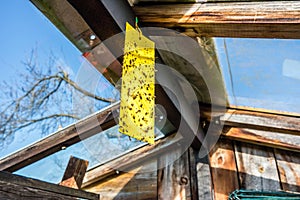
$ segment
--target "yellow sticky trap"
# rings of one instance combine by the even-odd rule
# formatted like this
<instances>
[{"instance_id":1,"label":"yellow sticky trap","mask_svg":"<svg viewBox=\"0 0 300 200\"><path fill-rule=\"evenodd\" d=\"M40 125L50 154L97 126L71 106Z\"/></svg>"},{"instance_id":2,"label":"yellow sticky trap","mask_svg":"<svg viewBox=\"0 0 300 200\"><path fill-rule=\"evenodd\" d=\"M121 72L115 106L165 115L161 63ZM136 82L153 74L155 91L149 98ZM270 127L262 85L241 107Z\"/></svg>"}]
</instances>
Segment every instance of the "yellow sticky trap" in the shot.
<instances>
[{"instance_id":1,"label":"yellow sticky trap","mask_svg":"<svg viewBox=\"0 0 300 200\"><path fill-rule=\"evenodd\" d=\"M129 136L149 143L154 145L154 107L155 103L154 99L155 69L155 51L154 42L142 35L142 33L134 29L130 24L126 23L126 30L122 76L121 100L120 109L119 132L120 132Z\"/></svg>"}]
</instances>

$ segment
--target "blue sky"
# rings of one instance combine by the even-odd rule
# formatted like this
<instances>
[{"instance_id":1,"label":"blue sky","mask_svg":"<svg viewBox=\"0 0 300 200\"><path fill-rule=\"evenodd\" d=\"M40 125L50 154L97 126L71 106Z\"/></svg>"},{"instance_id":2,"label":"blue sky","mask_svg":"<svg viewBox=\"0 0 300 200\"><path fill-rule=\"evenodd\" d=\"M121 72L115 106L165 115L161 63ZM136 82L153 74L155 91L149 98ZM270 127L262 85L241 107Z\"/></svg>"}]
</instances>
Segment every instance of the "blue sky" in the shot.
<instances>
[{"instance_id":1,"label":"blue sky","mask_svg":"<svg viewBox=\"0 0 300 200\"><path fill-rule=\"evenodd\" d=\"M300 40L282 39L258 39L216 38L217 51L230 101L231 104L237 106L244 106L297 113L300 113L300 107L299 103L300 95Z\"/></svg>"},{"instance_id":2,"label":"blue sky","mask_svg":"<svg viewBox=\"0 0 300 200\"><path fill-rule=\"evenodd\" d=\"M21 62L28 58L32 49L36 48L38 53L38 59L41 64L47 61L51 52L53 52L62 66L75 74L80 66L82 59L81 54L73 44L67 40L61 32L55 28L53 24L28 0L10 0L1 2L0 23L1 28L0 35L0 82L14 80L18 80L18 73L23 71L24 67ZM19 133L14 137L14 141L5 148L0 150L0 157L4 156L32 143L42 136L36 134L29 137L26 135Z\"/></svg>"},{"instance_id":3,"label":"blue sky","mask_svg":"<svg viewBox=\"0 0 300 200\"><path fill-rule=\"evenodd\" d=\"M1 11L0 15L2 20L0 22L1 27L0 40L1 47L0 48L0 80L6 80L10 77L14 76L16 70L22 70L21 61L25 59L29 55L31 50L36 47L38 50L40 59L48 57L50 50L61 56L64 61L75 70L80 66L80 53L49 21L28 0L11 0L1 2Z\"/></svg>"},{"instance_id":4,"label":"blue sky","mask_svg":"<svg viewBox=\"0 0 300 200\"><path fill-rule=\"evenodd\" d=\"M112 98L117 98L118 94L115 96L108 96L112 93L110 84L93 68L91 68L88 62L84 61L80 51L70 42L65 37L29 0L11 0L1 2L2 13L0 12L1 19L0 24L2 28L0 32L0 82L14 80L18 80L18 73L24 71L24 67L21 62L27 59L33 49L37 49L38 55L38 62L42 64L47 61L51 52L55 54L57 61L65 69L72 73L71 78L75 79L79 70L92 70L89 74L93 74L93 77L82 77L87 79L92 78L99 81L94 93L101 92L101 96ZM41 160L16 172L18 174L51 182L58 183L62 176L70 155L76 156L90 161L90 167L101 161L94 158L95 155L102 159L107 159L114 155L124 151L124 145L135 145L126 138L126 141L116 140L109 140L105 134L99 134L72 146L66 149ZM4 148L0 149L0 158L4 157L33 143L51 133L40 135L37 130L29 132L25 131L20 131L15 134ZM109 144L110 148L98 148ZM72 97L64 97L72 100ZM48 170L50 165L52 170ZM115 129L106 131L115 131ZM89 85L84 83L82 85Z\"/></svg>"}]
</instances>

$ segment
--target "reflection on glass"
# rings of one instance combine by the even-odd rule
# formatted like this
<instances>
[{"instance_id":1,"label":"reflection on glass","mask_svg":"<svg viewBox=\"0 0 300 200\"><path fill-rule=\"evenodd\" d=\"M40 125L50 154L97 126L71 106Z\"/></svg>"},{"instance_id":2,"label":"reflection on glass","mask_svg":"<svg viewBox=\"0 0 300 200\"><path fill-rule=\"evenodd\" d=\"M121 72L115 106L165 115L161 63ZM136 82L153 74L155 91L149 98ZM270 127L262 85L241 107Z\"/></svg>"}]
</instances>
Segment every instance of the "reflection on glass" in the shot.
<instances>
[{"instance_id":1,"label":"reflection on glass","mask_svg":"<svg viewBox=\"0 0 300 200\"><path fill-rule=\"evenodd\" d=\"M113 159L145 144L144 142L141 142L118 132L118 125L113 127L73 145L65 149L36 162L15 172L17 174L53 183L59 183L63 175L69 160L70 156L72 156L83 159L89 161L89 165L88 169L92 168L102 163L105 163L112 159ZM155 130L156 135L156 139L160 138L164 135L157 127ZM169 131L173 131L173 127L167 121L166 126L169 130Z\"/></svg>"},{"instance_id":2,"label":"reflection on glass","mask_svg":"<svg viewBox=\"0 0 300 200\"><path fill-rule=\"evenodd\" d=\"M289 112L293 112L300 113L300 106L298 103L300 96L300 46L300 40L274 39L252 39L230 38L216 38L215 40L219 59L224 77L227 90L229 96L230 104L234 106L242 106Z\"/></svg>"}]
</instances>

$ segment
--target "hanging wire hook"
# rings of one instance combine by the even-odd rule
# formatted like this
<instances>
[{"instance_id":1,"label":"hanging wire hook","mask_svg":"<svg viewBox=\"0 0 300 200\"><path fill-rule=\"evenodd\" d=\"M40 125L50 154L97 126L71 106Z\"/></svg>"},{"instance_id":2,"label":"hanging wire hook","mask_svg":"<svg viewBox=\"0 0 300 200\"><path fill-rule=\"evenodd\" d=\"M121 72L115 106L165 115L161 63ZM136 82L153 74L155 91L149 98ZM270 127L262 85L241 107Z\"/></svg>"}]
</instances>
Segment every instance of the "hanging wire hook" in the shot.
<instances>
[{"instance_id":1,"label":"hanging wire hook","mask_svg":"<svg viewBox=\"0 0 300 200\"><path fill-rule=\"evenodd\" d=\"M138 25L138 17L135 17L135 28L139 33L139 39L141 39L141 30Z\"/></svg>"}]
</instances>

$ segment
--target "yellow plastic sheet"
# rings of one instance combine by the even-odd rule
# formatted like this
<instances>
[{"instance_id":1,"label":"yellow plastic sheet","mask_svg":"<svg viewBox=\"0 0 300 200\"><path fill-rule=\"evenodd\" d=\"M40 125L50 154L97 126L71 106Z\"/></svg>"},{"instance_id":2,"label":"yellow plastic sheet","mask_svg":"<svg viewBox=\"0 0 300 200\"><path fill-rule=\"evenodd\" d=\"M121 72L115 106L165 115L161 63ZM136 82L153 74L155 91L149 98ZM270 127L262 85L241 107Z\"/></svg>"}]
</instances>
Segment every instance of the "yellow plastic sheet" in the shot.
<instances>
[{"instance_id":1,"label":"yellow plastic sheet","mask_svg":"<svg viewBox=\"0 0 300 200\"><path fill-rule=\"evenodd\" d=\"M120 132L134 138L153 144L154 142L154 113L155 99L154 93L155 77L155 51L154 42L143 36L141 32L134 29L130 24L126 23L126 31L124 53L122 76L121 99L120 109L119 132Z\"/></svg>"}]
</instances>

